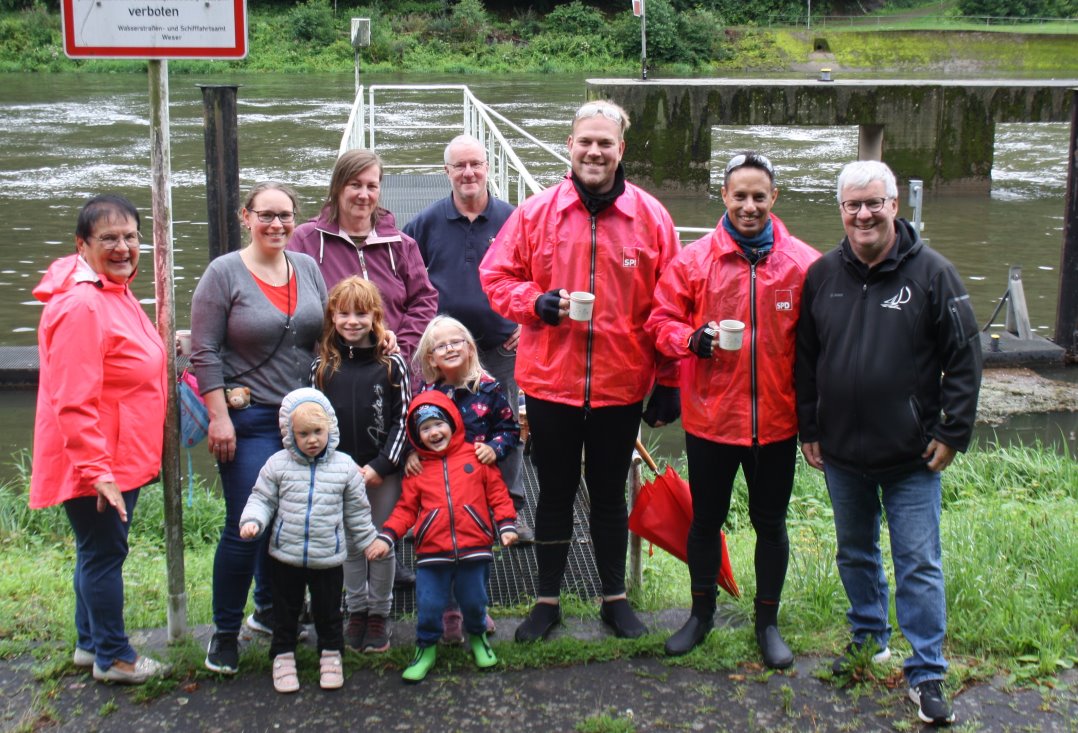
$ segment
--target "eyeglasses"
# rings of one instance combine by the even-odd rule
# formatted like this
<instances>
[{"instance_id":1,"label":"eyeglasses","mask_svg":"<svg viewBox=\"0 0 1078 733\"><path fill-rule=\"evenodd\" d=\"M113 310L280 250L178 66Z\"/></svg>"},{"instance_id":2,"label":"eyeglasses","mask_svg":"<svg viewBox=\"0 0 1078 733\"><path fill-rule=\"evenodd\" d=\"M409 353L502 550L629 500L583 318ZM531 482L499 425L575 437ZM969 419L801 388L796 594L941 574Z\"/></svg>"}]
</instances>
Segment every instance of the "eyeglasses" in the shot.
<instances>
[{"instance_id":1,"label":"eyeglasses","mask_svg":"<svg viewBox=\"0 0 1078 733\"><path fill-rule=\"evenodd\" d=\"M728 163L724 172L724 178L727 178L733 170L745 166L761 168L767 171L772 180L775 178L775 171L771 162L766 156L756 153L743 154L735 155Z\"/></svg>"},{"instance_id":2,"label":"eyeglasses","mask_svg":"<svg viewBox=\"0 0 1078 733\"><path fill-rule=\"evenodd\" d=\"M469 166L474 170L481 170L487 166L487 161L465 161L462 162L447 164L449 168L458 173L464 172Z\"/></svg>"},{"instance_id":3,"label":"eyeglasses","mask_svg":"<svg viewBox=\"0 0 1078 733\"><path fill-rule=\"evenodd\" d=\"M111 251L119 247L121 243L126 244L129 249L137 249L140 243L140 233L134 232L122 236L113 234L104 235L99 237L95 236L88 237L88 239L95 239L100 242L104 250Z\"/></svg>"},{"instance_id":4,"label":"eyeglasses","mask_svg":"<svg viewBox=\"0 0 1078 733\"><path fill-rule=\"evenodd\" d=\"M864 200L846 200L841 202L841 207L844 212L850 215L857 215L863 205L870 213L877 213L882 210L885 204L891 197L884 198L872 198Z\"/></svg>"},{"instance_id":5,"label":"eyeglasses","mask_svg":"<svg viewBox=\"0 0 1078 733\"><path fill-rule=\"evenodd\" d=\"M575 114L574 119L580 119L592 117L600 115L621 125L623 121L623 115L616 109L606 104L590 103L580 107Z\"/></svg>"},{"instance_id":6,"label":"eyeglasses","mask_svg":"<svg viewBox=\"0 0 1078 733\"><path fill-rule=\"evenodd\" d=\"M464 346L467 343L465 339L455 339L450 341L441 343L434 346L432 350L436 355L444 355L449 350L460 351Z\"/></svg>"},{"instance_id":7,"label":"eyeglasses","mask_svg":"<svg viewBox=\"0 0 1078 733\"><path fill-rule=\"evenodd\" d=\"M288 224L294 221L296 213L293 211L288 211L276 212L268 210L251 210L251 213L255 214L259 222L268 224L272 222L275 218L279 219L282 224Z\"/></svg>"}]
</instances>

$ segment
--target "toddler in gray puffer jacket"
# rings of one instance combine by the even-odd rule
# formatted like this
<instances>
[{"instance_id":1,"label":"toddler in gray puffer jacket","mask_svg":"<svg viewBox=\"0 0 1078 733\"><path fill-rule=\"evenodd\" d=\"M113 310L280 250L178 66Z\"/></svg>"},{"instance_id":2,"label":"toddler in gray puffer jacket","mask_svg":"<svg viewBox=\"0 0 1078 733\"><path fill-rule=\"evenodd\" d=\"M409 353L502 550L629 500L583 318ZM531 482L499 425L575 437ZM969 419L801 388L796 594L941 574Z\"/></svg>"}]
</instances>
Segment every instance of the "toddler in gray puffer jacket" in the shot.
<instances>
[{"instance_id":1,"label":"toddler in gray puffer jacket","mask_svg":"<svg viewBox=\"0 0 1078 733\"><path fill-rule=\"evenodd\" d=\"M299 687L294 655L305 591L310 590L311 610L321 654L320 687L333 690L343 685L341 654L343 647L341 600L343 585L343 564L350 545L356 553L362 552L376 536L360 468L348 455L335 451L340 438L335 413L327 398L315 388L302 388L289 393L282 402L279 419L284 448L271 456L263 467L240 519L240 537L252 540L269 530L269 571L273 596L274 630L270 651L275 689L279 692L295 692Z\"/></svg>"}]
</instances>

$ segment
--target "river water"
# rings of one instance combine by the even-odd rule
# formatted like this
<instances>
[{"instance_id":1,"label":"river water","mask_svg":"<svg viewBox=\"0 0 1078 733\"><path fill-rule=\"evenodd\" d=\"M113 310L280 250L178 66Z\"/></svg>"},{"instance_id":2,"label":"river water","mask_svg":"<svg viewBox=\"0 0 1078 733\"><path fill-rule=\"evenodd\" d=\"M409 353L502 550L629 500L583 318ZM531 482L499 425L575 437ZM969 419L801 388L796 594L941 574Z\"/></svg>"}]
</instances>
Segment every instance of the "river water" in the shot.
<instances>
[{"instance_id":1,"label":"river water","mask_svg":"<svg viewBox=\"0 0 1078 733\"><path fill-rule=\"evenodd\" d=\"M67 75L3 75L0 81L0 283L0 345L33 345L40 309L30 292L51 260L73 251L73 229L78 208L92 193L117 192L130 197L149 219L149 95L146 75ZM1032 325L1040 335L1053 335L1062 237L1068 128L1061 124L999 125L997 131L991 196L926 196L923 214L925 237L960 269L980 322L985 323L1005 290L1009 265L1022 265ZM265 179L285 180L299 189L305 215L314 214L322 201L353 95L353 75L263 75L238 77L240 187ZM737 150L756 148L768 154L778 167L780 195L775 211L795 234L822 250L831 249L842 235L833 186L842 164L856 157L856 128L754 127L713 130L714 171ZM204 148L200 83L231 83L233 79L172 76L169 81L177 327L187 326L191 293L207 260ZM546 143L564 151L568 119L585 97L584 77L539 75L422 78L380 75L364 78L365 83L467 83L481 99ZM427 95L396 100L378 120L404 130L379 138L379 150L389 164L437 163L446 140L460 130L459 98ZM722 210L715 176L709 197L664 199L678 226L713 227ZM12 429L0 427L0 462L12 450L29 445L30 395L5 394ZM552 183L565 167L531 145L520 151L541 183ZM142 272L134 287L153 317L152 245L144 244ZM902 215L913 217L902 200Z\"/></svg>"}]
</instances>

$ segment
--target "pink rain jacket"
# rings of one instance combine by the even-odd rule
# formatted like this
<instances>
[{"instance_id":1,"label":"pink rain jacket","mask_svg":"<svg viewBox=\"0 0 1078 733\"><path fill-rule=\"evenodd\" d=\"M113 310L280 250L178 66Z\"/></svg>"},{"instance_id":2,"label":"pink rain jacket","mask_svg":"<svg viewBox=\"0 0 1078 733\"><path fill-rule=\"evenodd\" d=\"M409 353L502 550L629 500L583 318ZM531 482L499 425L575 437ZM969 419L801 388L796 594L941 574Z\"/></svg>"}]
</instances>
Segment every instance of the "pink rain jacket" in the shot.
<instances>
[{"instance_id":1,"label":"pink rain jacket","mask_svg":"<svg viewBox=\"0 0 1078 733\"><path fill-rule=\"evenodd\" d=\"M122 492L141 487L156 477L160 471L166 403L165 351L159 335L129 288L99 276L76 254L54 261L32 294L45 304L38 332L40 366L29 507L38 508L59 504L71 498L96 495L94 482L114 481Z\"/></svg>"}]
</instances>

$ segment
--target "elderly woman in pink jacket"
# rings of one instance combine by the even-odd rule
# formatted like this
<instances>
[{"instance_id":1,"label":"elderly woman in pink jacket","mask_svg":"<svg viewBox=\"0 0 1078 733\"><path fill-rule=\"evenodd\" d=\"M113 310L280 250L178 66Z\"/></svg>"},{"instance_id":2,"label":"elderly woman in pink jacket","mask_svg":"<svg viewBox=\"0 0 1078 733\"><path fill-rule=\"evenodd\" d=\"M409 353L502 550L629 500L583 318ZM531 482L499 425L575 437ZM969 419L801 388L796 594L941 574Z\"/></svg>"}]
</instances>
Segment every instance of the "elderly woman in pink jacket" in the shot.
<instances>
[{"instance_id":1,"label":"elderly woman in pink jacket","mask_svg":"<svg viewBox=\"0 0 1078 733\"><path fill-rule=\"evenodd\" d=\"M80 211L75 231L76 253L54 261L32 294L44 304L38 335L40 367L30 494L31 509L62 504L76 536L76 559L74 573L76 643L74 665L91 668L96 680L138 684L169 671L165 665L135 652L129 641L124 626L122 568L128 552L127 534L140 487L154 481L160 470L166 399L165 351L160 337L129 287L138 267L140 215L131 203L120 196L104 195L90 199Z\"/></svg>"}]
</instances>

